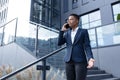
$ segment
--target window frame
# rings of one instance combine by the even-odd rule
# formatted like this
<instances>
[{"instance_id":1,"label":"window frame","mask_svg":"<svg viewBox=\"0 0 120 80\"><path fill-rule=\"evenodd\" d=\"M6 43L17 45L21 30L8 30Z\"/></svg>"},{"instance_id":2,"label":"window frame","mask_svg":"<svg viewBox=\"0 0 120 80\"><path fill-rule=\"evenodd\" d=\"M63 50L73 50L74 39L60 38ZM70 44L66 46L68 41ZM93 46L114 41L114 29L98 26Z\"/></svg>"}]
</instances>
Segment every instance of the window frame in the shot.
<instances>
[{"instance_id":1,"label":"window frame","mask_svg":"<svg viewBox=\"0 0 120 80\"><path fill-rule=\"evenodd\" d=\"M113 6L119 4L120 7L120 1L118 1L116 2L112 4L111 4L113 17L114 22L118 21L117 20L117 16L115 20L115 16L119 15L118 14L114 14L114 11ZM119 14L120 14L120 13L119 12Z\"/></svg>"},{"instance_id":2,"label":"window frame","mask_svg":"<svg viewBox=\"0 0 120 80\"><path fill-rule=\"evenodd\" d=\"M87 27L90 27L86 29L93 28L99 26L103 25L102 24L101 19L101 13L100 15L100 19L95 19L97 20L90 21L90 14L94 13L98 11L99 11L100 14L100 9L96 9L96 10L91 11L84 14L80 15L80 26L82 27L84 25L88 24L89 26ZM83 24L82 23L82 18L81 17L84 16L88 16L88 22ZM95 26L91 27L90 26L91 22L92 23L97 21L100 21L100 25Z\"/></svg>"}]
</instances>

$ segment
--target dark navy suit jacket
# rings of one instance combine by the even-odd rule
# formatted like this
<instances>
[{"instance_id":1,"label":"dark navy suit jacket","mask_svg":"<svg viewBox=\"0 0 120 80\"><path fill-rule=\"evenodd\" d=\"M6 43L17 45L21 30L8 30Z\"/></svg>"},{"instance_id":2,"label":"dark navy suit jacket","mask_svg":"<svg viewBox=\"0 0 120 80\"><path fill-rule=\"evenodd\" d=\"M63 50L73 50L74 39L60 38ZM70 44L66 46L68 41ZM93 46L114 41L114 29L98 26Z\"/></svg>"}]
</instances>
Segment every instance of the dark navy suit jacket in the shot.
<instances>
[{"instance_id":1,"label":"dark navy suit jacket","mask_svg":"<svg viewBox=\"0 0 120 80\"><path fill-rule=\"evenodd\" d=\"M67 49L67 53L65 55L65 59L64 57L65 62L69 62L71 60L75 62L83 62L87 63L87 59L90 60L88 59L93 58L93 55L91 49L89 37L87 29L83 29L79 28L75 36L74 43L72 43L71 38L71 29L68 29L68 30L64 32L65 31L60 31L58 41L58 45L60 46L64 44L65 43L66 43Z\"/></svg>"}]
</instances>

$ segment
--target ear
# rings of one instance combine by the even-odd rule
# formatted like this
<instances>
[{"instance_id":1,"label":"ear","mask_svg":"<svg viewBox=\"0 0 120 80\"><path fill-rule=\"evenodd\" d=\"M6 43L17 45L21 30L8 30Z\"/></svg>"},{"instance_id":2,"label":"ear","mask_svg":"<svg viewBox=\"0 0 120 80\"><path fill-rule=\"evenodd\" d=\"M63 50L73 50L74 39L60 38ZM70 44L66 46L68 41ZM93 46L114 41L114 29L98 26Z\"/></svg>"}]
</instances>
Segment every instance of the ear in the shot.
<instances>
[{"instance_id":1,"label":"ear","mask_svg":"<svg viewBox=\"0 0 120 80\"><path fill-rule=\"evenodd\" d=\"M77 22L78 23L79 23L78 19Z\"/></svg>"}]
</instances>

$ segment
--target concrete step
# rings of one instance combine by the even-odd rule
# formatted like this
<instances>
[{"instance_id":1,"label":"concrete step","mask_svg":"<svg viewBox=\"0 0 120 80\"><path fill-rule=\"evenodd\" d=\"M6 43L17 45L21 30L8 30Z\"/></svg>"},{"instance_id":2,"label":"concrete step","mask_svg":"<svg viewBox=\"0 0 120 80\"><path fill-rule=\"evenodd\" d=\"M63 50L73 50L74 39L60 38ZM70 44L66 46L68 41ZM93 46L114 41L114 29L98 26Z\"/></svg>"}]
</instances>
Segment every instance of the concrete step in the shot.
<instances>
[{"instance_id":1,"label":"concrete step","mask_svg":"<svg viewBox=\"0 0 120 80\"><path fill-rule=\"evenodd\" d=\"M98 80L110 78L114 77L110 74L94 74L92 75L87 75L87 79L85 80Z\"/></svg>"},{"instance_id":2,"label":"concrete step","mask_svg":"<svg viewBox=\"0 0 120 80\"><path fill-rule=\"evenodd\" d=\"M87 75L96 74L105 74L105 71L103 70L88 70Z\"/></svg>"},{"instance_id":3,"label":"concrete step","mask_svg":"<svg viewBox=\"0 0 120 80\"><path fill-rule=\"evenodd\" d=\"M106 79L100 79L103 80L120 80L120 78L108 78Z\"/></svg>"},{"instance_id":4,"label":"concrete step","mask_svg":"<svg viewBox=\"0 0 120 80\"><path fill-rule=\"evenodd\" d=\"M94 67L89 69L87 70L99 70L98 67Z\"/></svg>"}]
</instances>

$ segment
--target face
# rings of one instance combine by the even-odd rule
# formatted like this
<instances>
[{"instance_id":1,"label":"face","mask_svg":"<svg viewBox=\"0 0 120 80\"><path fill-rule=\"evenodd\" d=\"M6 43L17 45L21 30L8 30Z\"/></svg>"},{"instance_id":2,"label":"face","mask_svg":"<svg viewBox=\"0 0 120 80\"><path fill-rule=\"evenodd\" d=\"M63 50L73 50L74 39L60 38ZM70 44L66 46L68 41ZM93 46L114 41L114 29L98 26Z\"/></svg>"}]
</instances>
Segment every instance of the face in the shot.
<instances>
[{"instance_id":1,"label":"face","mask_svg":"<svg viewBox=\"0 0 120 80\"><path fill-rule=\"evenodd\" d=\"M76 27L78 26L78 22L80 22L73 16L69 16L68 19L67 23L68 21L68 23L71 28Z\"/></svg>"}]
</instances>

